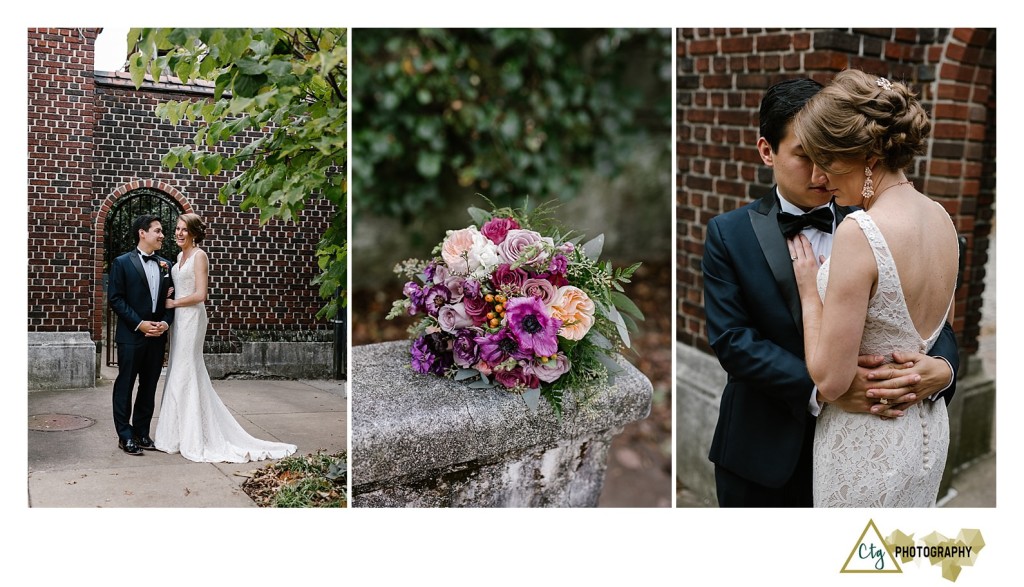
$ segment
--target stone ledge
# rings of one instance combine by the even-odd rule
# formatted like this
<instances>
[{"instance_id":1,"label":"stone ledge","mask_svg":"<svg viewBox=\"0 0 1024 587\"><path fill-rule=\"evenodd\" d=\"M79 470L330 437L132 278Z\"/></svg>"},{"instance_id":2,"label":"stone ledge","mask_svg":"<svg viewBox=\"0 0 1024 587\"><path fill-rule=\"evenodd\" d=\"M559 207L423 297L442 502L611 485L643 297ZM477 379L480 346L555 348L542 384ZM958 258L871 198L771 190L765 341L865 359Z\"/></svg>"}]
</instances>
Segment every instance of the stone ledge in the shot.
<instances>
[{"instance_id":1,"label":"stone ledge","mask_svg":"<svg viewBox=\"0 0 1024 587\"><path fill-rule=\"evenodd\" d=\"M601 488L610 437L624 425L649 415L653 390L650 381L624 359L618 359L623 368L612 386L582 410L568 401L561 422L543 399L536 414L530 412L520 397L498 389L478 390L448 379L413 373L409 367L409 341L401 341L354 347L352 351L352 479L355 505L538 505L594 505ZM573 481L573 470L585 472L587 486L597 485L593 503ZM550 495L536 499L537 493L550 490ZM422 488L433 495L420 495L417 486Z\"/></svg>"},{"instance_id":2,"label":"stone ledge","mask_svg":"<svg viewBox=\"0 0 1024 587\"><path fill-rule=\"evenodd\" d=\"M28 390L87 388L96 385L96 343L92 340L89 332L28 332Z\"/></svg>"}]
</instances>

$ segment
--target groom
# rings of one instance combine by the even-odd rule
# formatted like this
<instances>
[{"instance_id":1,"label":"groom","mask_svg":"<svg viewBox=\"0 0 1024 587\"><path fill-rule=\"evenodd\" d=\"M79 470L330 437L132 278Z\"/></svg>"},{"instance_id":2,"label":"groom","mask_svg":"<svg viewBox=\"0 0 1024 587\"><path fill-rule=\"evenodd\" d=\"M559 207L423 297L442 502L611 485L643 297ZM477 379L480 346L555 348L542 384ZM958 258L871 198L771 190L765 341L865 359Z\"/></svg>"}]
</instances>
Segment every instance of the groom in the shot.
<instances>
[{"instance_id":1,"label":"groom","mask_svg":"<svg viewBox=\"0 0 1024 587\"><path fill-rule=\"evenodd\" d=\"M161 248L164 238L163 229L158 216L142 215L135 219L132 229L137 239L137 248L116 258L109 269L108 294L109 304L118 316L116 331L118 374L113 387L113 419L118 438L118 448L130 455L141 455L143 450L154 450L154 443L150 435L150 425L154 410L156 386L162 369L167 330L173 319L173 310L164 309L170 283L170 262L154 254ZM133 407L132 392L136 379L140 382Z\"/></svg>"},{"instance_id":2,"label":"groom","mask_svg":"<svg viewBox=\"0 0 1024 587\"><path fill-rule=\"evenodd\" d=\"M776 186L759 200L712 219L708 226L703 261L705 305L709 341L728 377L709 457L715 464L717 493L720 507L807 507L812 505L812 449L815 420L822 406L804 363L802 313L786 239L800 232L808 237L817 256L831 254L832 233L850 209L832 204L830 191L812 181L812 165L793 134L790 123L798 111L823 86L809 79L792 79L774 85L766 92L760 107L760 137L756 146L764 163L773 168ZM947 403L954 390L958 353L952 329L947 323L931 354L939 359L914 353L899 357L900 362L914 362L914 366L904 370L881 366L881 357L862 356L857 376L848 392L835 402L840 409L892 417L912 402L937 400L939 391Z\"/></svg>"}]
</instances>

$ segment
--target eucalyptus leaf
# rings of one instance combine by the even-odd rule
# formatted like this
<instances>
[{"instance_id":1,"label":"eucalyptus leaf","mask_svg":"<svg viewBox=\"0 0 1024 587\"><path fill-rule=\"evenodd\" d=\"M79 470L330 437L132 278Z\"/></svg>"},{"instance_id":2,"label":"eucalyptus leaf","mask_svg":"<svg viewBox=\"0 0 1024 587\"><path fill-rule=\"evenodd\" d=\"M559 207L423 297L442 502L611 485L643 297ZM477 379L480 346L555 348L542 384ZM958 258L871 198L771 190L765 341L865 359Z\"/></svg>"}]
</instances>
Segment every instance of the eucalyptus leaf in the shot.
<instances>
[{"instance_id":1,"label":"eucalyptus leaf","mask_svg":"<svg viewBox=\"0 0 1024 587\"><path fill-rule=\"evenodd\" d=\"M599 361L604 365L607 371L609 379L609 383L613 383L616 377L623 372L623 369L614 358L603 353L597 353L596 356Z\"/></svg>"},{"instance_id":2,"label":"eucalyptus leaf","mask_svg":"<svg viewBox=\"0 0 1024 587\"><path fill-rule=\"evenodd\" d=\"M469 207L467 211L477 226L482 227L485 223L491 219L491 214L485 210L475 207Z\"/></svg>"},{"instance_id":3,"label":"eucalyptus leaf","mask_svg":"<svg viewBox=\"0 0 1024 587\"><path fill-rule=\"evenodd\" d=\"M454 376L454 381L463 381L474 377L481 376L481 374L478 370L474 369L459 369Z\"/></svg>"},{"instance_id":4,"label":"eucalyptus leaf","mask_svg":"<svg viewBox=\"0 0 1024 587\"><path fill-rule=\"evenodd\" d=\"M604 244L604 234L600 234L584 244L583 247L583 251L586 257L592 261L597 261L600 257Z\"/></svg>"},{"instance_id":5,"label":"eucalyptus leaf","mask_svg":"<svg viewBox=\"0 0 1024 587\"><path fill-rule=\"evenodd\" d=\"M540 396L540 388L535 388L524 391L521 396L529 409L530 409L532 413L537 413Z\"/></svg>"},{"instance_id":6,"label":"eucalyptus leaf","mask_svg":"<svg viewBox=\"0 0 1024 587\"><path fill-rule=\"evenodd\" d=\"M607 350L610 350L614 348L614 344L603 335L595 329L592 328L587 335L587 339L594 345Z\"/></svg>"},{"instance_id":7,"label":"eucalyptus leaf","mask_svg":"<svg viewBox=\"0 0 1024 587\"><path fill-rule=\"evenodd\" d=\"M646 320L641 310L628 297L623 294L612 291L610 295L611 300L617 308L639 320Z\"/></svg>"},{"instance_id":8,"label":"eucalyptus leaf","mask_svg":"<svg viewBox=\"0 0 1024 587\"><path fill-rule=\"evenodd\" d=\"M615 325L620 338L625 346L629 348L631 345L628 332L626 325L617 309L614 307L609 308L609 317Z\"/></svg>"},{"instance_id":9,"label":"eucalyptus leaf","mask_svg":"<svg viewBox=\"0 0 1024 587\"><path fill-rule=\"evenodd\" d=\"M485 380L478 380L480 381L475 381L469 384L470 389L492 389L495 385L492 383L490 383Z\"/></svg>"}]
</instances>

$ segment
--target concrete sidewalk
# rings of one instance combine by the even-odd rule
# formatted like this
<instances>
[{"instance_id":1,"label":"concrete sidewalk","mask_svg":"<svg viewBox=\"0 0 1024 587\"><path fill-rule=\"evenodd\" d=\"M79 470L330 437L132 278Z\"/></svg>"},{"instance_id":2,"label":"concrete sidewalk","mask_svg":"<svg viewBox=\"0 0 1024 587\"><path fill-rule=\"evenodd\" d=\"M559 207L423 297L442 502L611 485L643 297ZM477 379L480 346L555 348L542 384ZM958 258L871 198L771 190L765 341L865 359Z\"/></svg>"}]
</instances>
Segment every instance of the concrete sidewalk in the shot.
<instances>
[{"instance_id":1,"label":"concrete sidewalk","mask_svg":"<svg viewBox=\"0 0 1024 587\"><path fill-rule=\"evenodd\" d=\"M33 507L257 507L241 489L246 474L267 465L270 461L243 463L194 463L178 455L146 450L142 456L127 455L118 448L112 420L112 380L104 380L95 388L28 393L28 506ZM298 445L298 456L322 450L331 454L346 448L347 430L347 383L333 380L225 380L212 382L219 396L246 431L261 439L287 442ZM48 422L64 431L34 431ZM163 384L162 377L157 389L157 415ZM66 430L76 424L89 424L82 428Z\"/></svg>"}]
</instances>

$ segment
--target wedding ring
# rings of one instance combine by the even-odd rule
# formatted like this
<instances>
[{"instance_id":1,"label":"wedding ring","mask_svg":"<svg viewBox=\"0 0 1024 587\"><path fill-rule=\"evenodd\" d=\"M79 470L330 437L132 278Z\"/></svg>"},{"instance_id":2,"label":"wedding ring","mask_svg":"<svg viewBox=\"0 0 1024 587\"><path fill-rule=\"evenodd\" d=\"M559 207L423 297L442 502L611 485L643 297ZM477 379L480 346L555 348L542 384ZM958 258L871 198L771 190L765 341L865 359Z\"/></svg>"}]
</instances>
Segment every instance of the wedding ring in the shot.
<instances>
[{"instance_id":1,"label":"wedding ring","mask_svg":"<svg viewBox=\"0 0 1024 587\"><path fill-rule=\"evenodd\" d=\"M795 256L791 256L791 260L794 261L798 260L797 259L797 257Z\"/></svg>"},{"instance_id":2,"label":"wedding ring","mask_svg":"<svg viewBox=\"0 0 1024 587\"><path fill-rule=\"evenodd\" d=\"M878 402L882 405L889 405L888 399L886 398L881 398Z\"/></svg>"}]
</instances>

